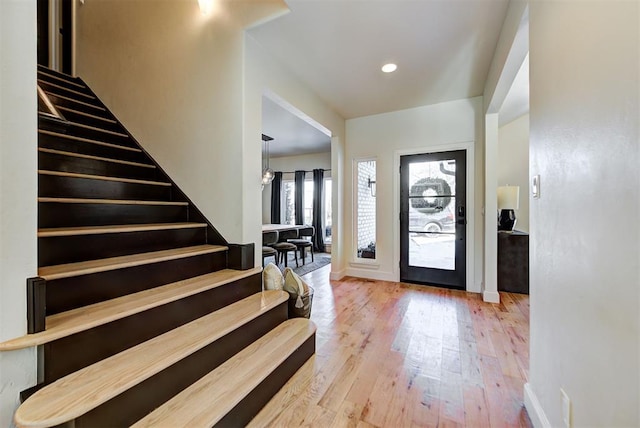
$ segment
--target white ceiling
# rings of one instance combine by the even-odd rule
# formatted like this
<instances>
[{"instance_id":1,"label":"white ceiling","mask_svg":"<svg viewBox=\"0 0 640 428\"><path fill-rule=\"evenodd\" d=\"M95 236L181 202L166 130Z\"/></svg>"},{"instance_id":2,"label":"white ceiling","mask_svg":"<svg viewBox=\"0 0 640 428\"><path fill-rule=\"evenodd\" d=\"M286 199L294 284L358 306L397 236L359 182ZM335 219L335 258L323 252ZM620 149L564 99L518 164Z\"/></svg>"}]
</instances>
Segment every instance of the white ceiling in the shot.
<instances>
[{"instance_id":1,"label":"white ceiling","mask_svg":"<svg viewBox=\"0 0 640 428\"><path fill-rule=\"evenodd\" d=\"M263 95L262 110L262 133L275 139L269 143L270 157L276 157L325 152L330 151L330 137L323 132L267 97Z\"/></svg>"},{"instance_id":2,"label":"white ceiling","mask_svg":"<svg viewBox=\"0 0 640 428\"><path fill-rule=\"evenodd\" d=\"M346 119L481 95L508 5L508 0L286 0L292 12L249 31L253 37L269 52L308 85L333 108ZM398 70L390 74L381 73L380 68L386 62L398 63Z\"/></svg>"}]
</instances>

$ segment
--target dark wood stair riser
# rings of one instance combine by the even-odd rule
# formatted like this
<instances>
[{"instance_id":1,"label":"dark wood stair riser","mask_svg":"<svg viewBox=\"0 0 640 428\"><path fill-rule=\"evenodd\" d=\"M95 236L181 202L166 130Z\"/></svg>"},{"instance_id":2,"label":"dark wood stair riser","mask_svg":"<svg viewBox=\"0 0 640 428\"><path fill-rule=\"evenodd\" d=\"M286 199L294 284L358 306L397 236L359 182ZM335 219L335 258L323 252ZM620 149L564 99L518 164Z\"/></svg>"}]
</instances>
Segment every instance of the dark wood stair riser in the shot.
<instances>
[{"instance_id":1,"label":"dark wood stair riser","mask_svg":"<svg viewBox=\"0 0 640 428\"><path fill-rule=\"evenodd\" d=\"M38 151L38 168L42 170L46 170L86 174L137 179L155 181L159 175L156 168L150 168L141 166L118 163L100 160L81 158L62 154L42 152ZM113 158L119 161L123 159ZM146 164L149 162L141 162L140 163Z\"/></svg>"},{"instance_id":2,"label":"dark wood stair riser","mask_svg":"<svg viewBox=\"0 0 640 428\"><path fill-rule=\"evenodd\" d=\"M126 130L120 125L120 124L102 120L88 116L64 109L60 109L60 113L68 120L73 122L82 124L98 128L121 133L127 134ZM108 119L114 119L111 117L107 117L104 115L95 114L90 112L86 112L95 116L104 117Z\"/></svg>"},{"instance_id":3,"label":"dark wood stair riser","mask_svg":"<svg viewBox=\"0 0 640 428\"><path fill-rule=\"evenodd\" d=\"M206 231L204 227L195 228L119 233L111 233L95 235L85 235L38 238L38 267L92 260L104 258L193 246L206 244Z\"/></svg>"},{"instance_id":4,"label":"dark wood stair riser","mask_svg":"<svg viewBox=\"0 0 640 428\"><path fill-rule=\"evenodd\" d=\"M163 201L171 201L171 186L151 184L133 183L118 181L84 178L59 176L46 174L39 174L38 183L38 196L43 197L68 198L99 199L132 200Z\"/></svg>"},{"instance_id":5,"label":"dark wood stair riser","mask_svg":"<svg viewBox=\"0 0 640 428\"><path fill-rule=\"evenodd\" d=\"M226 252L222 251L214 253L150 264L111 271L53 280L48 280L46 293L47 305L47 315L58 313L133 293L226 268Z\"/></svg>"},{"instance_id":6,"label":"dark wood stair riser","mask_svg":"<svg viewBox=\"0 0 640 428\"><path fill-rule=\"evenodd\" d=\"M247 346L287 319L286 303L284 303L202 349L143 382L79 418L75 422L75 428L106 426L128 426L140 419L157 407L220 365Z\"/></svg>"},{"instance_id":7,"label":"dark wood stair riser","mask_svg":"<svg viewBox=\"0 0 640 428\"><path fill-rule=\"evenodd\" d=\"M286 383L296 372L315 352L315 332L272 373L264 380L250 393L246 396L223 418L218 423L213 426L217 427L239 427L246 426L253 418Z\"/></svg>"},{"instance_id":8,"label":"dark wood stair riser","mask_svg":"<svg viewBox=\"0 0 640 428\"><path fill-rule=\"evenodd\" d=\"M40 202L38 206L39 216L39 228L111 225L178 222L188 222L188 206L164 205L134 205L91 203L68 203Z\"/></svg>"},{"instance_id":9,"label":"dark wood stair riser","mask_svg":"<svg viewBox=\"0 0 640 428\"><path fill-rule=\"evenodd\" d=\"M51 92L47 92L48 97L55 105L59 105L83 112L102 117L111 118L107 111L103 109L101 105L88 99L84 100L77 99L73 97L69 97L65 94L52 90Z\"/></svg>"},{"instance_id":10,"label":"dark wood stair riser","mask_svg":"<svg viewBox=\"0 0 640 428\"><path fill-rule=\"evenodd\" d=\"M45 382L50 383L68 374L157 336L261 291L261 273L246 278L137 314L52 342L44 346Z\"/></svg>"},{"instance_id":11,"label":"dark wood stair riser","mask_svg":"<svg viewBox=\"0 0 640 428\"><path fill-rule=\"evenodd\" d=\"M38 84L43 90L55 92L66 97L77 99L84 102L95 103L99 101L88 91L86 87L82 88L74 85L67 84L58 80L52 79L45 79L38 76ZM88 96L79 95L81 94L87 95Z\"/></svg>"},{"instance_id":12,"label":"dark wood stair riser","mask_svg":"<svg viewBox=\"0 0 640 428\"><path fill-rule=\"evenodd\" d=\"M60 78L63 80L62 83L69 82L82 85L83 84L81 80L75 77L70 76L48 68L40 65L38 65L38 71L37 76L41 79L56 83L57 82L61 82ZM78 87L75 85L67 84L69 88ZM56 79L49 76L54 76L60 79Z\"/></svg>"},{"instance_id":13,"label":"dark wood stair riser","mask_svg":"<svg viewBox=\"0 0 640 428\"><path fill-rule=\"evenodd\" d=\"M74 136L96 140L114 144L117 144L129 147L135 147L135 145L129 137L130 136L123 136L101 131L102 126L96 127L99 129L91 129L71 124L68 134Z\"/></svg>"},{"instance_id":14,"label":"dark wood stair riser","mask_svg":"<svg viewBox=\"0 0 640 428\"><path fill-rule=\"evenodd\" d=\"M39 133L38 136L38 147L62 151L89 155L121 160L144 163L149 163L147 156L142 152L123 149L93 143ZM119 142L107 141L109 139L99 138L94 140L96 141L128 148L136 148L130 144L126 145Z\"/></svg>"}]
</instances>

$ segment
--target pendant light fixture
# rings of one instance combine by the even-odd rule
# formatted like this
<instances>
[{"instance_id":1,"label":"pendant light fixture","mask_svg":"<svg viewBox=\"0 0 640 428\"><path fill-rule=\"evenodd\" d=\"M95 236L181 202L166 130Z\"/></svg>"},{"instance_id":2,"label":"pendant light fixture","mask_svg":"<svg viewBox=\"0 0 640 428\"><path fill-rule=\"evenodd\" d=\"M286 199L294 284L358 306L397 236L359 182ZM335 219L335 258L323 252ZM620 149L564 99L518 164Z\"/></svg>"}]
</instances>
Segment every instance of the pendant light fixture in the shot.
<instances>
[{"instance_id":1,"label":"pendant light fixture","mask_svg":"<svg viewBox=\"0 0 640 428\"><path fill-rule=\"evenodd\" d=\"M262 140L265 146L266 162L263 169L262 176L262 185L264 189L264 186L269 184L273 181L274 177L274 171L270 168L269 163L269 142L273 140L273 138L266 135L262 133Z\"/></svg>"}]
</instances>

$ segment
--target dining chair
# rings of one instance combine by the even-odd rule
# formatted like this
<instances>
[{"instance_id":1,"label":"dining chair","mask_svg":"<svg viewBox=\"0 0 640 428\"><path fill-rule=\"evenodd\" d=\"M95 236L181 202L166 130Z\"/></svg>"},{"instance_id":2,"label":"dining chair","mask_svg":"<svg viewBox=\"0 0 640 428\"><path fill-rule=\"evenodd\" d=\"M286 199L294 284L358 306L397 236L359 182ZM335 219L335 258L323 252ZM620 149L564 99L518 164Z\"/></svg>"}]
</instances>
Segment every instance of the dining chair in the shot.
<instances>
[{"instance_id":1,"label":"dining chair","mask_svg":"<svg viewBox=\"0 0 640 428\"><path fill-rule=\"evenodd\" d=\"M276 249L271 246L278 242L278 235L279 235L277 231L273 231L271 232L263 232L262 237L263 244L262 248L262 252L263 266L265 265L265 258L273 256L274 257L274 261L277 266L278 262L278 253Z\"/></svg>"},{"instance_id":2,"label":"dining chair","mask_svg":"<svg viewBox=\"0 0 640 428\"><path fill-rule=\"evenodd\" d=\"M298 229L298 238L290 239L289 238L287 242L294 244L300 252L300 256L304 265L306 261L306 256L305 252L308 247L311 253L312 262L314 261L313 244L313 238L315 231L314 226L308 226Z\"/></svg>"},{"instance_id":3,"label":"dining chair","mask_svg":"<svg viewBox=\"0 0 640 428\"><path fill-rule=\"evenodd\" d=\"M299 266L298 262L297 249L297 245L287 242L289 238L290 239L297 238L298 234L298 230L286 230L279 232L278 242L272 245L273 248L277 250L278 254L277 258L279 263L280 259L283 258L285 267L288 267L288 253L293 251L295 257L296 267Z\"/></svg>"}]
</instances>

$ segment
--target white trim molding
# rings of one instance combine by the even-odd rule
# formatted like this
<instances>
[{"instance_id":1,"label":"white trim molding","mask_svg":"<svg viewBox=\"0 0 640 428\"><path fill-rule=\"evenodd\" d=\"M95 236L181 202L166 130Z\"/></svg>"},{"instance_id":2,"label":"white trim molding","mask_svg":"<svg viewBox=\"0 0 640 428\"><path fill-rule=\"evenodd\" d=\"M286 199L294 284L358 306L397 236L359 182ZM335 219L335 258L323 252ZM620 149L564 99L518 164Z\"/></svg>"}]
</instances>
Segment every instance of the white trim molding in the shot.
<instances>
[{"instance_id":1,"label":"white trim molding","mask_svg":"<svg viewBox=\"0 0 640 428\"><path fill-rule=\"evenodd\" d=\"M383 281L396 282L400 282L396 280L393 272L384 271L380 271L373 269L368 269L346 268L346 276L351 276L359 278L369 279Z\"/></svg>"},{"instance_id":2,"label":"white trim molding","mask_svg":"<svg viewBox=\"0 0 640 428\"><path fill-rule=\"evenodd\" d=\"M330 274L330 280L336 280L336 281L340 280L346 276L346 274L344 270L340 270L342 271L331 271Z\"/></svg>"},{"instance_id":3,"label":"white trim molding","mask_svg":"<svg viewBox=\"0 0 640 428\"><path fill-rule=\"evenodd\" d=\"M524 388L524 404L532 423L534 427L551 428L552 426L545 414L539 401L537 397L530 384L531 383L525 383Z\"/></svg>"},{"instance_id":4,"label":"white trim molding","mask_svg":"<svg viewBox=\"0 0 640 428\"><path fill-rule=\"evenodd\" d=\"M394 220L393 227L393 264L392 281L400 282L400 224L399 220L400 212L399 199L400 201L400 156L462 150L466 150L466 164L467 168L466 175L466 209L467 213L466 246L466 269L465 290L471 292L480 292L475 283L475 259L474 255L475 241L475 223L476 219L475 198L476 185L475 180L475 148L474 141L438 145L406 150L398 150L394 152L393 181L393 216Z\"/></svg>"},{"instance_id":5,"label":"white trim molding","mask_svg":"<svg viewBox=\"0 0 640 428\"><path fill-rule=\"evenodd\" d=\"M493 303L500 303L500 297L499 292L495 291L485 290L483 293L483 300L484 302Z\"/></svg>"}]
</instances>

